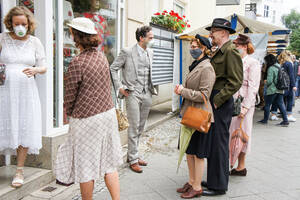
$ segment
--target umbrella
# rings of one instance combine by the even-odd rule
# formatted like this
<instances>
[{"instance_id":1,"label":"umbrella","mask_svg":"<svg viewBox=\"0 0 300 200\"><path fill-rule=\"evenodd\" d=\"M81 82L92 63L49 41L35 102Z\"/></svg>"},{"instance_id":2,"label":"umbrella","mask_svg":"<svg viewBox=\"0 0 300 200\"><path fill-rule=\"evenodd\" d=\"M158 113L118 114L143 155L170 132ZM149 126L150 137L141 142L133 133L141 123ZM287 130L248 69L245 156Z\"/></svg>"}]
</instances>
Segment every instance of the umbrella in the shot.
<instances>
[{"instance_id":1,"label":"umbrella","mask_svg":"<svg viewBox=\"0 0 300 200\"><path fill-rule=\"evenodd\" d=\"M183 125L181 127L180 137L179 148L179 158L178 162L177 173L178 173L179 168L184 155L187 149L192 136L195 131L195 129L190 128Z\"/></svg>"},{"instance_id":2,"label":"umbrella","mask_svg":"<svg viewBox=\"0 0 300 200\"><path fill-rule=\"evenodd\" d=\"M242 129L243 118L242 118L240 123L240 127L233 132L231 137L230 146L230 165L232 169L236 161L244 146L245 145L247 145L249 137L248 136Z\"/></svg>"}]
</instances>

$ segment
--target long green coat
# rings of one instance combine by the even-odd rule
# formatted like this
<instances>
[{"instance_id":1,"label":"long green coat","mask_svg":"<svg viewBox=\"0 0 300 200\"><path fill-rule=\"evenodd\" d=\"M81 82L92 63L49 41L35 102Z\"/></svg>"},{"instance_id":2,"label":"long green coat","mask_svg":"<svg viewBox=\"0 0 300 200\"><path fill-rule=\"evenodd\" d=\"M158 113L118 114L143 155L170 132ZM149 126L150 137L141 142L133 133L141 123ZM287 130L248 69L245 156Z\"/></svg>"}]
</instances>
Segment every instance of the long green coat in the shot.
<instances>
[{"instance_id":1,"label":"long green coat","mask_svg":"<svg viewBox=\"0 0 300 200\"><path fill-rule=\"evenodd\" d=\"M240 54L231 41L228 41L221 47L211 59L211 63L214 68L216 75L216 81L213 89L221 91L214 97L213 101L216 106L219 107L228 100L239 90L242 85L243 79L243 65L242 60Z\"/></svg>"}]
</instances>

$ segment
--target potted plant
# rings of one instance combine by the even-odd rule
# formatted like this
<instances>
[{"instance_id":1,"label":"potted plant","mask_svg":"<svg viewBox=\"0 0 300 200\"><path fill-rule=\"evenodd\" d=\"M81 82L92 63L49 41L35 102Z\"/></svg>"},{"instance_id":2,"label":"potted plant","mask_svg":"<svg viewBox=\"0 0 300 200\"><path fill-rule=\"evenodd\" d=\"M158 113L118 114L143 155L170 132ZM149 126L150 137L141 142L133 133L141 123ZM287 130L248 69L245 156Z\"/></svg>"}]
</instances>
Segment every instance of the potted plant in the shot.
<instances>
[{"instance_id":1,"label":"potted plant","mask_svg":"<svg viewBox=\"0 0 300 200\"><path fill-rule=\"evenodd\" d=\"M151 23L152 25L156 25L164 28L170 31L178 33L182 33L185 29L190 27L190 24L188 24L188 20L187 20L185 15L181 16L177 13L172 10L169 12L167 12L166 10L161 13L158 12L154 14L154 15L151 19Z\"/></svg>"}]
</instances>

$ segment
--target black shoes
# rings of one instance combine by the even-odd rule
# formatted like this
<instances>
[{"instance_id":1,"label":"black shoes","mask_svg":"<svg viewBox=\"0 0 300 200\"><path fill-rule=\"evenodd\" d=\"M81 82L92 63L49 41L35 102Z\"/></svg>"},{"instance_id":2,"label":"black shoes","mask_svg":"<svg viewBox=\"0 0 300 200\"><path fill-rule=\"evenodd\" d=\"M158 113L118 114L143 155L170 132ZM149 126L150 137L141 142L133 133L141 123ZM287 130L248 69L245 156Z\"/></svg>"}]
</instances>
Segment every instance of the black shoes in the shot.
<instances>
[{"instance_id":1,"label":"black shoes","mask_svg":"<svg viewBox=\"0 0 300 200\"><path fill-rule=\"evenodd\" d=\"M205 189L204 191L203 189L202 196L212 196L225 195L226 193L226 191L222 190L213 190Z\"/></svg>"},{"instance_id":2,"label":"black shoes","mask_svg":"<svg viewBox=\"0 0 300 200\"><path fill-rule=\"evenodd\" d=\"M287 127L288 127L289 123L289 122L284 121L280 122L282 123L276 124L276 126Z\"/></svg>"},{"instance_id":3,"label":"black shoes","mask_svg":"<svg viewBox=\"0 0 300 200\"><path fill-rule=\"evenodd\" d=\"M264 120L261 120L256 123L258 123L266 125L268 122Z\"/></svg>"},{"instance_id":4,"label":"black shoes","mask_svg":"<svg viewBox=\"0 0 300 200\"><path fill-rule=\"evenodd\" d=\"M226 194L226 191L222 190L218 190L204 189L202 193L202 196L213 196L222 195ZM202 181L201 184L202 187L206 187L207 189L207 183L206 181Z\"/></svg>"},{"instance_id":5,"label":"black shoes","mask_svg":"<svg viewBox=\"0 0 300 200\"><path fill-rule=\"evenodd\" d=\"M233 169L230 171L230 175L233 176L246 176L247 174L247 170L245 167L244 169L239 171L235 169Z\"/></svg>"},{"instance_id":6,"label":"black shoes","mask_svg":"<svg viewBox=\"0 0 300 200\"><path fill-rule=\"evenodd\" d=\"M201 184L202 187L206 187L207 189L207 182L206 181L202 181Z\"/></svg>"}]
</instances>

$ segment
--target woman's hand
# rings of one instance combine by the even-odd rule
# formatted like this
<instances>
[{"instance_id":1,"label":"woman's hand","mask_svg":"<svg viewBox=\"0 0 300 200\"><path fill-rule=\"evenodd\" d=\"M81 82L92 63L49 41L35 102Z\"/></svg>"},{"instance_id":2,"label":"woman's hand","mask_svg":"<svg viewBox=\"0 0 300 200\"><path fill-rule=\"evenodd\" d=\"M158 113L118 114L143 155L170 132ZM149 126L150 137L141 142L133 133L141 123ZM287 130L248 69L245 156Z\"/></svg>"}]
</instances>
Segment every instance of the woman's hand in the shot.
<instances>
[{"instance_id":1,"label":"woman's hand","mask_svg":"<svg viewBox=\"0 0 300 200\"><path fill-rule=\"evenodd\" d=\"M184 87L181 85L176 85L174 91L177 95L181 95L181 93Z\"/></svg>"},{"instance_id":2,"label":"woman's hand","mask_svg":"<svg viewBox=\"0 0 300 200\"><path fill-rule=\"evenodd\" d=\"M29 78L37 74L38 72L39 74L39 72L38 68L34 67L27 67L29 68L25 68L22 72L26 75L27 75L28 79Z\"/></svg>"},{"instance_id":3,"label":"woman's hand","mask_svg":"<svg viewBox=\"0 0 300 200\"><path fill-rule=\"evenodd\" d=\"M293 91L296 92L297 91L297 87L293 87Z\"/></svg>"},{"instance_id":4,"label":"woman's hand","mask_svg":"<svg viewBox=\"0 0 300 200\"><path fill-rule=\"evenodd\" d=\"M244 118L246 114L248 111L248 109L244 107L242 107L241 110L240 115L237 117L242 118Z\"/></svg>"}]
</instances>

